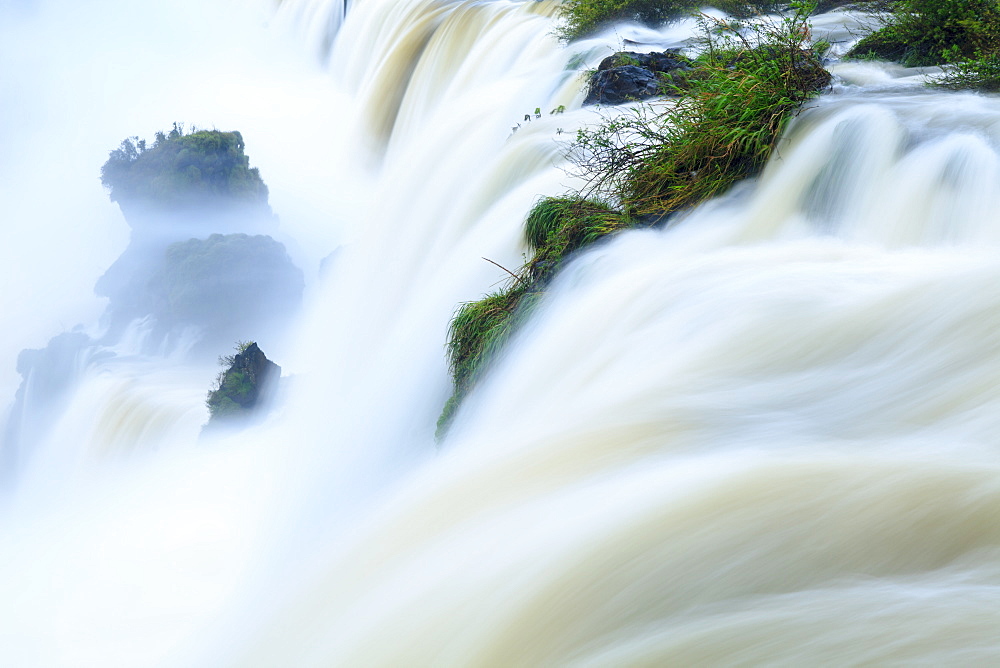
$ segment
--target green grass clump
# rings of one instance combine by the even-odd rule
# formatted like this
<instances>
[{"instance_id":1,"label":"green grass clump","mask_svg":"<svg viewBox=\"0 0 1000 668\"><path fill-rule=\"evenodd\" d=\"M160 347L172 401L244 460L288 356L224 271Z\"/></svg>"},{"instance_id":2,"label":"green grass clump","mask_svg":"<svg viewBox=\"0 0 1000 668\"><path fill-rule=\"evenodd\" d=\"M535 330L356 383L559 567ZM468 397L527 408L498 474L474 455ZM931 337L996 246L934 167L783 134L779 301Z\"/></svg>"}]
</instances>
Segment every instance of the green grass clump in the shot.
<instances>
[{"instance_id":1,"label":"green grass clump","mask_svg":"<svg viewBox=\"0 0 1000 668\"><path fill-rule=\"evenodd\" d=\"M443 437L463 399L481 378L543 293L547 283L569 255L606 237L613 232L632 226L632 221L603 203L577 197L541 198L528 214L525 224L525 240L534 255L513 277L510 285L477 301L463 304L453 318L448 332L447 355L455 388L438 421L437 438Z\"/></svg>"},{"instance_id":2,"label":"green grass clump","mask_svg":"<svg viewBox=\"0 0 1000 668\"><path fill-rule=\"evenodd\" d=\"M558 35L567 42L592 34L615 22L632 21L655 26L689 15L704 6L709 5L737 17L746 17L772 9L780 3L774 1L744 2L737 0L717 0L705 2L694 0L564 0L560 8L560 14L564 21Z\"/></svg>"},{"instance_id":3,"label":"green grass clump","mask_svg":"<svg viewBox=\"0 0 1000 668\"><path fill-rule=\"evenodd\" d=\"M766 162L782 129L801 104L829 84L830 77L808 46L807 16L812 5L793 3L793 13L776 24L705 20L706 48L690 78L690 86L676 103L645 106L577 135L576 162L590 180L586 192L540 199L525 220L525 241L534 254L515 274L508 288L461 306L450 325L447 349L455 389L438 422L437 436L443 437L463 399L481 378L568 257L622 229L653 224L668 214L701 202L725 190L736 181L756 173Z\"/></svg>"},{"instance_id":4,"label":"green grass clump","mask_svg":"<svg viewBox=\"0 0 1000 668\"><path fill-rule=\"evenodd\" d=\"M970 59L978 59L996 52L1000 47L1000 4L995 0L900 0L893 5L891 14L883 27L862 39L847 55L856 58L872 57L894 61L910 67L940 65Z\"/></svg>"},{"instance_id":5,"label":"green grass clump","mask_svg":"<svg viewBox=\"0 0 1000 668\"><path fill-rule=\"evenodd\" d=\"M741 24L706 24L706 30L723 30L722 36L713 36L688 80L689 89L677 103L645 106L611 119L599 127L578 131L575 161L589 181L587 192L607 201L618 201L627 215L662 217L719 195L736 182L757 173L767 161L782 130L801 104L827 85L831 79L808 44L807 5L777 24L757 26L759 43L750 43Z\"/></svg>"},{"instance_id":6,"label":"green grass clump","mask_svg":"<svg viewBox=\"0 0 1000 668\"><path fill-rule=\"evenodd\" d=\"M527 293L527 285L519 281L514 285L488 295L479 301L466 303L459 308L450 325L446 349L454 385L453 393L446 404L437 423L437 437L442 438L453 420L462 401L497 355L514 331L515 315L522 300Z\"/></svg>"},{"instance_id":7,"label":"green grass clump","mask_svg":"<svg viewBox=\"0 0 1000 668\"><path fill-rule=\"evenodd\" d=\"M111 200L121 202L140 202L166 208L197 206L224 201L246 204L267 208L268 190L256 168L250 168L242 136L239 132L195 131L185 135L183 126L176 124L169 133L157 132L151 146L143 139L130 137L122 141L120 147L110 152L109 158L101 168L101 182L109 190Z\"/></svg>"},{"instance_id":8,"label":"green grass clump","mask_svg":"<svg viewBox=\"0 0 1000 668\"><path fill-rule=\"evenodd\" d=\"M525 223L525 240L535 254L525 267L524 273L534 283L544 283L555 271L568 255L595 242L609 234L631 226L631 220L601 202L575 197L543 198L530 211Z\"/></svg>"}]
</instances>

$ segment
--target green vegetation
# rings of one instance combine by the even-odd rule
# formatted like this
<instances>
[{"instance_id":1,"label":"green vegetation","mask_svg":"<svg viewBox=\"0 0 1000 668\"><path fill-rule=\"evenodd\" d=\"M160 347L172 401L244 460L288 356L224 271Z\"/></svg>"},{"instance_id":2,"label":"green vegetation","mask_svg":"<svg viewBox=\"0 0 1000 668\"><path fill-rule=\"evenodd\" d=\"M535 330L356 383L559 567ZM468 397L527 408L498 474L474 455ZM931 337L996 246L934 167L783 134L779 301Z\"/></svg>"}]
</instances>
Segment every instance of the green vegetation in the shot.
<instances>
[{"instance_id":1,"label":"green vegetation","mask_svg":"<svg viewBox=\"0 0 1000 668\"><path fill-rule=\"evenodd\" d=\"M161 321L168 323L196 323L210 329L226 330L232 323L245 322L250 314L263 318L285 317L300 303L304 283L302 273L291 261L283 245L268 236L239 234L214 234L206 239L194 239L170 245L166 250L162 262L149 280L147 288L149 296L142 300Z\"/></svg>"},{"instance_id":2,"label":"green vegetation","mask_svg":"<svg viewBox=\"0 0 1000 668\"><path fill-rule=\"evenodd\" d=\"M677 18L693 9L692 3L684 0L564 0L560 8L564 23L560 30L560 37L567 41L586 36L613 22L630 20L652 25L664 23Z\"/></svg>"},{"instance_id":3,"label":"green vegetation","mask_svg":"<svg viewBox=\"0 0 1000 668\"><path fill-rule=\"evenodd\" d=\"M691 14L701 7L711 5L735 17L746 17L770 10L780 4L776 1L744 2L737 0L717 0L705 2L694 0L564 0L559 10L564 21L558 35L567 42L587 36L614 22L633 21L649 25L659 25Z\"/></svg>"},{"instance_id":4,"label":"green vegetation","mask_svg":"<svg viewBox=\"0 0 1000 668\"><path fill-rule=\"evenodd\" d=\"M594 128L579 131L574 159L590 181L587 195L618 203L629 217L668 215L722 193L735 182L755 174L766 162L787 122L802 103L827 85L831 79L808 44L807 6L802 6L778 24L754 25L760 45L750 43L743 24L706 24L706 29L722 29L724 33L708 38L708 48L699 56L687 82L688 89L678 102L668 105L645 105Z\"/></svg>"},{"instance_id":5,"label":"green vegetation","mask_svg":"<svg viewBox=\"0 0 1000 668\"><path fill-rule=\"evenodd\" d=\"M460 307L450 326L447 349L455 389L438 422L438 437L443 437L464 397L482 377L568 256L624 229L658 223L671 214L720 194L737 181L757 173L767 161L783 128L803 102L828 85L830 77L808 46L807 16L812 5L793 3L792 14L776 23L716 22L705 19L705 46L679 102L651 104L579 133L573 156L590 183L584 192L537 201L525 220L525 241L533 253L504 289Z\"/></svg>"},{"instance_id":6,"label":"green vegetation","mask_svg":"<svg viewBox=\"0 0 1000 668\"><path fill-rule=\"evenodd\" d=\"M215 421L248 416L257 406L259 401L280 377L281 369L264 355L255 342L249 341L238 341L235 347L235 354L220 356L219 363L222 367L215 381L214 388L208 393L206 404L210 412L210 420Z\"/></svg>"},{"instance_id":7,"label":"green vegetation","mask_svg":"<svg viewBox=\"0 0 1000 668\"><path fill-rule=\"evenodd\" d=\"M489 295L479 301L462 304L450 325L447 346L451 374L454 382L454 391L445 406L437 424L437 437L443 437L463 399L481 377L489 364L494 360L509 338L519 317L518 306L528 293L527 286L519 281L514 285Z\"/></svg>"},{"instance_id":8,"label":"green vegetation","mask_svg":"<svg viewBox=\"0 0 1000 668\"><path fill-rule=\"evenodd\" d=\"M899 0L892 5L892 11L881 28L859 41L847 56L858 58L876 58L895 61L907 66L928 66L989 58L1000 49L1000 4L995 0ZM966 67L966 75L975 75L976 67Z\"/></svg>"},{"instance_id":9,"label":"green vegetation","mask_svg":"<svg viewBox=\"0 0 1000 668\"><path fill-rule=\"evenodd\" d=\"M455 389L438 422L438 437L443 436L463 399L485 372L544 291L546 285L566 258L579 249L586 247L614 232L631 226L631 222L621 214L598 202L573 197L543 198L530 210L525 225L525 241L534 252L533 257L512 277L508 286L477 301L463 304L454 317L449 328L447 351Z\"/></svg>"},{"instance_id":10,"label":"green vegetation","mask_svg":"<svg viewBox=\"0 0 1000 668\"><path fill-rule=\"evenodd\" d=\"M110 152L109 158L101 168L101 182L109 190L111 200L119 202L142 202L168 208L224 202L246 204L267 208L268 191L256 168L249 168L249 157L245 155L242 135L238 132L204 131L193 130L185 135L183 126L175 123L170 133L157 132L152 146L148 146L146 140L132 137L123 140L120 147Z\"/></svg>"},{"instance_id":11,"label":"green vegetation","mask_svg":"<svg viewBox=\"0 0 1000 668\"><path fill-rule=\"evenodd\" d=\"M525 223L525 240L534 253L533 258L524 266L522 282L529 282L534 285L544 285L567 256L580 249L588 246L609 234L632 226L631 221L625 216L600 202L577 197L543 198L530 211Z\"/></svg>"},{"instance_id":12,"label":"green vegetation","mask_svg":"<svg viewBox=\"0 0 1000 668\"><path fill-rule=\"evenodd\" d=\"M1000 53L989 54L959 62L947 70L943 76L932 83L937 86L954 89L974 89L986 92L1000 92Z\"/></svg>"}]
</instances>

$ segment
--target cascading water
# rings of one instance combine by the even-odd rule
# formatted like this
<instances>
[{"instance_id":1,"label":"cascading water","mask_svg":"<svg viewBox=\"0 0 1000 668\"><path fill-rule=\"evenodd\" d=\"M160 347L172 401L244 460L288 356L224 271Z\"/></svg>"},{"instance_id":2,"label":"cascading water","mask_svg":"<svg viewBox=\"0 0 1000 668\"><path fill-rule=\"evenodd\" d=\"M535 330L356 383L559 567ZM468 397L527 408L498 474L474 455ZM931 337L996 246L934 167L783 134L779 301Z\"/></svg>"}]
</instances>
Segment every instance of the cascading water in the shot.
<instances>
[{"instance_id":1,"label":"cascading water","mask_svg":"<svg viewBox=\"0 0 1000 668\"><path fill-rule=\"evenodd\" d=\"M680 45L692 34L688 23L657 32L631 26L564 48L552 37L552 3L358 0L340 26L342 3L283 1L267 34L251 21L238 26L269 47L259 60L224 39L170 79L172 98L122 103L114 118L140 113L163 127L162 113L192 113L202 123L240 123L301 266L312 266L340 245L325 280L308 270L308 311L270 354L295 376L277 415L248 432L196 441L210 369L175 350L144 351L141 322L118 342L75 360L77 375L55 407L25 414L41 437L24 441L0 510L0 655L8 665L201 665L474 666L926 663L983 665L1000 659L1000 461L996 439L1000 394L1000 263L996 261L1000 110L992 97L925 92L916 73L871 63L835 65L840 82L795 121L762 178L690 213L667 229L625 233L573 260L485 382L467 399L446 441L435 448L432 426L449 391L441 344L454 306L484 293L505 276L482 256L512 268L521 263L520 225L533 200L575 185L559 166L567 136L596 116L582 109L579 73L627 39L656 47ZM250 64L228 73L234 100L257 94L257 111L182 95L200 65L240 55ZM94 185L73 201L96 222L114 219L92 194L102 154L127 132L103 120L99 138L72 155ZM2 9L22 30L52 27L51 45L73 33L53 2L34 9ZM289 47L272 36L294 28L328 63L333 88L301 61L280 61ZM76 22L96 27L126 6L109 1ZM120 236L97 249L94 279L122 246ZM834 14L816 21L832 34L855 18ZM2 352L38 345L21 327ZM22 224L31 202L4 192ZM244 8L213 7L212 18L253 15ZM57 118L27 134L36 138L68 122ZM165 19L167 33L182 41L188 28ZM60 230L60 210L38 217ZM156 74L155 44L144 61ZM4 73L28 91L28 77ZM18 183L5 159L4 180Z\"/></svg>"}]
</instances>

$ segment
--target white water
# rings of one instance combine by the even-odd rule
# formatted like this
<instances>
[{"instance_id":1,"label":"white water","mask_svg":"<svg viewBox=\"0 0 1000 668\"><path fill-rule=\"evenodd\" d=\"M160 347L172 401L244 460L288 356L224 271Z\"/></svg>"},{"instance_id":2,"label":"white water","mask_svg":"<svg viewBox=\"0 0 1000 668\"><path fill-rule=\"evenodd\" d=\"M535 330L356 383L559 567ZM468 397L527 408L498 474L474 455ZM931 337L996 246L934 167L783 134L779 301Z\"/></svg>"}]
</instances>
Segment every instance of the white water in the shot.
<instances>
[{"instance_id":1,"label":"white water","mask_svg":"<svg viewBox=\"0 0 1000 668\"><path fill-rule=\"evenodd\" d=\"M591 118L569 64L576 53L595 63L623 38L679 44L691 31L685 24L661 34L630 27L566 49L551 39L550 4L359 0L333 40L339 9L330 3L285 1L265 32L258 11L221 3L210 16L239 19L232 41L189 26L192 7L163 5L161 45L123 31L152 17L110 0L77 15L56 3L3 13L22 22L9 52L48 35L40 68L2 74L37 95L36 108L51 110L12 145L33 165L32 140L57 156L74 136L65 169L69 205L49 206L42 171L0 161L16 228L17 291L40 297L4 300L13 323L72 318L60 327L13 326L2 349L5 359L96 313L84 291L125 244L95 179L105 152L125 134L151 131L176 119L242 130L311 285L310 309L289 339L265 350L297 378L279 415L250 433L196 444L196 424L213 370L143 355L87 366L60 420L9 486L0 517L0 655L8 665L127 665L548 666L913 663L959 665L997 663L1000 612L1000 263L996 258L1000 109L995 98L925 92L912 73L873 64L835 66L842 83L798 120L761 180L694 212L669 230L628 233L573 262L493 375L467 402L449 439L437 451L430 434L449 387L441 348L451 311L505 277L480 257L517 267L521 219L535 198L573 185L557 165L561 142ZM124 39L142 77L108 73L104 98L61 72L90 72L101 56L63 60L95 36ZM230 76L231 96L191 82L207 59ZM55 101L69 95L100 132L83 133ZM332 275L320 282L315 263L341 244ZM328 75L288 52L320 52ZM83 234L78 209L110 236ZM525 123L524 115L561 106L569 111ZM143 83L153 71L168 79L165 93ZM41 277L51 274L74 287L65 295ZM78 247L95 254L81 269ZM27 121L26 106L3 102Z\"/></svg>"}]
</instances>

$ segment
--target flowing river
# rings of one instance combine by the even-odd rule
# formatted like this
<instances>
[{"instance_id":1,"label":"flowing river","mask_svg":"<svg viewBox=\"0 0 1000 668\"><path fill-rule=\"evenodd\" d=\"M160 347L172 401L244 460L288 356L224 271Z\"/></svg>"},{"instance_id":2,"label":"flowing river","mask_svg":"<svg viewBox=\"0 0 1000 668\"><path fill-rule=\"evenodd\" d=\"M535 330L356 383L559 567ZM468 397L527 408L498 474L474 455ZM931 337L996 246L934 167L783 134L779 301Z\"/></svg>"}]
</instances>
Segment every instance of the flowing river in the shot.
<instances>
[{"instance_id":1,"label":"flowing river","mask_svg":"<svg viewBox=\"0 0 1000 668\"><path fill-rule=\"evenodd\" d=\"M533 201L580 185L563 158L576 129L612 112L583 108L582 72L628 42L648 51L687 45L698 28L691 20L654 30L626 24L567 47L554 38L554 2L390 0L248 2L0 2L1 197L9 221L0 384L11 407L0 465L0 664L12 666L401 666L990 665L1000 660L1000 97L926 89L923 72L880 63L830 62L836 84L795 119L763 174L663 229L625 232L574 259L482 384L468 397L445 441L434 441L434 422L451 391L443 345L454 308L492 290L523 262L522 222ZM280 238L306 276L305 308L258 341L289 379L267 421L239 433L200 434L214 362L196 354L197 330L151 350L149 322L141 318L110 341L92 285L127 244L128 228L99 185L100 166L124 135L149 135L175 121L242 132L280 218ZM16 359L62 333L88 344L67 348L59 383L17 377ZM842 53L863 19L849 12L816 17L813 30Z\"/></svg>"}]
</instances>

